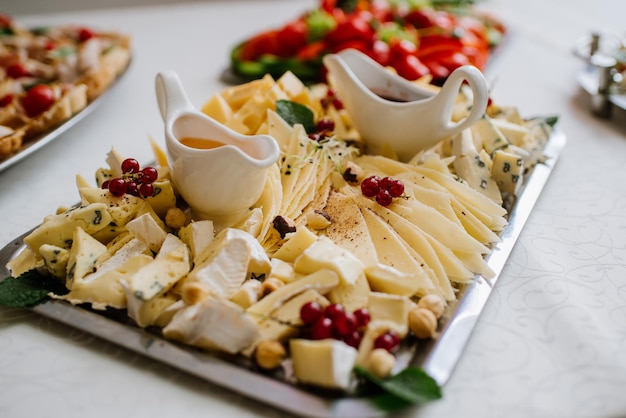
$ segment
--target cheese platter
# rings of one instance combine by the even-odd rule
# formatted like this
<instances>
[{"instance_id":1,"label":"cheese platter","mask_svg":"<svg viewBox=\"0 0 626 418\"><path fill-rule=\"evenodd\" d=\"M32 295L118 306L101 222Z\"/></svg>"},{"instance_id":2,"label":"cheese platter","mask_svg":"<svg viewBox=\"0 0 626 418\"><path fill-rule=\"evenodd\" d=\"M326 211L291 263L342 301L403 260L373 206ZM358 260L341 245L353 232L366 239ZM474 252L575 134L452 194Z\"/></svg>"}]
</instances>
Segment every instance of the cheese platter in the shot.
<instances>
[{"instance_id":1,"label":"cheese platter","mask_svg":"<svg viewBox=\"0 0 626 418\"><path fill-rule=\"evenodd\" d=\"M372 401L380 397L362 393L362 379L354 375L352 368L382 384L406 370L421 370L436 389L446 383L565 144L565 135L545 118L521 118L514 108L489 104L485 116L472 128L417 153L411 162L400 162L390 149L386 155L369 155L346 110L341 107L331 85L306 86L291 73L274 80L270 77L226 89L212 96L201 109L221 130L272 136L280 146L280 156L267 172L264 191L255 203L237 220L197 213L176 191L176 155L153 144L156 160L154 166L144 167L112 150L107 157L108 167L97 169L95 187L80 176L75 178L82 202L59 211L0 251L0 285L20 283L21 274L52 277L63 290L45 290L43 299L28 305L35 312L290 413L315 417L377 417L390 412ZM327 335L322 327L329 315L309 321L316 304L328 309L342 309L344 319L329 323L333 332ZM470 102L460 90L455 117L462 119ZM349 332L341 332L348 318L365 317L369 319ZM373 359L376 351L390 365L385 371ZM414 402L436 399L439 391L433 391ZM173 126L175 134L187 138L186 128ZM396 399L395 407L412 403ZM416 225L429 232L420 235Z\"/></svg>"}]
</instances>

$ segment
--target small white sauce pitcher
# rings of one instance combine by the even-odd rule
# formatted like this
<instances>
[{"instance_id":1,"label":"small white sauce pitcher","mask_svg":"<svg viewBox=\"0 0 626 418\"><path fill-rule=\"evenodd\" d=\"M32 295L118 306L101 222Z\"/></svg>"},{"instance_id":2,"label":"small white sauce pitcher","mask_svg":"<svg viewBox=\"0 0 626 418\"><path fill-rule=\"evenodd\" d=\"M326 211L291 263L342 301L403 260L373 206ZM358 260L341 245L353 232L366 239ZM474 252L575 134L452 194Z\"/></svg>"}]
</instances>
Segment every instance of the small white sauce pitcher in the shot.
<instances>
[{"instance_id":1,"label":"small white sauce pitcher","mask_svg":"<svg viewBox=\"0 0 626 418\"><path fill-rule=\"evenodd\" d=\"M279 145L270 135L242 135L194 108L187 96L178 75L173 70L156 74L156 95L165 130L165 139L172 181L182 197L190 206L195 217L202 219L211 219L226 224L239 220L258 199L263 192L268 168L277 161L279 154ZM181 143L180 139L189 137L216 141L225 145L209 149L194 148Z\"/></svg>"},{"instance_id":2,"label":"small white sauce pitcher","mask_svg":"<svg viewBox=\"0 0 626 418\"><path fill-rule=\"evenodd\" d=\"M335 54L326 55L323 60L334 82L333 87L337 92L353 122L366 143L369 153L379 153L385 145L390 146L402 161L407 161L420 151L434 145L439 141L459 132L475 123L485 112L489 95L487 83L483 75L475 66L463 66L455 70L446 81L438 93L424 89L389 71L368 56L354 49L347 49ZM473 93L473 101L469 115L463 120L456 122L451 121L454 104L463 81L467 81Z\"/></svg>"}]
</instances>

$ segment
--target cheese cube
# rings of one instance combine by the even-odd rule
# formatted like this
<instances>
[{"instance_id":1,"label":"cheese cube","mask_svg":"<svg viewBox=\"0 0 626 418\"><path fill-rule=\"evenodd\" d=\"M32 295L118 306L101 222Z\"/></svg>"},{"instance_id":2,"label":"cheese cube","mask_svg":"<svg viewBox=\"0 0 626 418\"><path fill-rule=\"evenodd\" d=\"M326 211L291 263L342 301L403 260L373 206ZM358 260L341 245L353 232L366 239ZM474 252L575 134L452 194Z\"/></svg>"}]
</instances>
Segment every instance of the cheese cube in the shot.
<instances>
[{"instance_id":1,"label":"cheese cube","mask_svg":"<svg viewBox=\"0 0 626 418\"><path fill-rule=\"evenodd\" d=\"M310 273L322 268L327 268L335 271L343 283L350 284L355 284L362 275L365 267L364 263L350 252L337 245L327 237L321 236L302 253L294 262L294 268L296 272L305 274Z\"/></svg>"},{"instance_id":2,"label":"cheese cube","mask_svg":"<svg viewBox=\"0 0 626 418\"><path fill-rule=\"evenodd\" d=\"M332 389L346 389L350 386L352 373L357 355L357 350L341 341L333 339L316 340L296 339L290 339L290 348L295 376L300 383L309 384Z\"/></svg>"}]
</instances>

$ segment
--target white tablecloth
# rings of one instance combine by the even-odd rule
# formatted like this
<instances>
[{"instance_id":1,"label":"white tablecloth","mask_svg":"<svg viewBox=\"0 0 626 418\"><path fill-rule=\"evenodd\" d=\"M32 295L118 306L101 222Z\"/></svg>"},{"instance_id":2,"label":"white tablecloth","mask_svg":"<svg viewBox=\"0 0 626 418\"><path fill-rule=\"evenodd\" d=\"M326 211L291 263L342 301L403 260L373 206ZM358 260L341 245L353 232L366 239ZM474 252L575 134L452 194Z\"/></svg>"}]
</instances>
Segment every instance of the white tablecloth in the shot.
<instances>
[{"instance_id":1,"label":"white tablecloth","mask_svg":"<svg viewBox=\"0 0 626 418\"><path fill-rule=\"evenodd\" d=\"M492 97L499 103L517 105L524 116L557 114L569 141L513 252L441 400L398 415L404 417L626 417L626 155L626 113L617 109L608 121L591 115L589 99L576 84L576 73L583 65L571 52L575 40L595 29L610 29L623 36L626 2L619 0L493 0L481 4L506 21L511 34L486 73L493 83ZM0 8L28 24L78 23L123 31L133 35L134 60L128 73L97 110L53 143L0 175L0 247L39 223L45 215L78 199L73 176L79 173L90 179L112 147L145 163L153 159L148 141L149 134L162 141L162 125L155 101L154 75L169 68L178 72L193 102L199 104L223 87L218 78L228 63L228 52L235 43L258 31L280 25L311 6L313 1L218 1L94 10L37 13L35 0L19 3L1 0ZM258 417L285 416L285 414L130 352L24 310L0 308L0 416L8 418L45 417Z\"/></svg>"}]
</instances>

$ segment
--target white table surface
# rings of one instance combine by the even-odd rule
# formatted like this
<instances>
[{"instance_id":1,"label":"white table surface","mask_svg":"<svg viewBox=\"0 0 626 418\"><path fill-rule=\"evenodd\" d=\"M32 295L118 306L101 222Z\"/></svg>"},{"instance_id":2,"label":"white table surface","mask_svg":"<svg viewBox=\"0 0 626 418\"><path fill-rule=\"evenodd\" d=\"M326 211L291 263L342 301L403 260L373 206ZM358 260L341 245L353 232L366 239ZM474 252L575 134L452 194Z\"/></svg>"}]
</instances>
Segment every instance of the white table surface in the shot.
<instances>
[{"instance_id":1,"label":"white table surface","mask_svg":"<svg viewBox=\"0 0 626 418\"><path fill-rule=\"evenodd\" d=\"M602 418L626 416L626 156L626 112L617 110L608 121L591 115L589 100L576 83L576 73L583 65L570 53L575 40L595 29L610 29L624 36L626 4L623 0L492 0L482 4L507 22L512 34L490 67L486 75L496 82L491 96L499 103L517 105L524 116L557 114L569 141L513 252L441 400L397 415L404 417L587 417ZM0 0L0 8L28 24L79 23L131 33L135 55L129 72L96 111L57 140L0 175L0 247L39 223L45 215L78 199L73 177L78 172L91 179L111 147L145 162L152 160L148 134L162 142L162 125L155 101L154 76L160 70L173 69L179 73L193 102L199 105L224 86L219 80L232 45L252 34L282 24L313 4L312 0L216 1L162 5L108 8L95 12L98 2L60 1L73 11L57 13L38 7L38 1ZM277 417L285 414L95 338L23 310L0 308L0 418L45 417ZM90 10L78 11L81 4Z\"/></svg>"}]
</instances>

